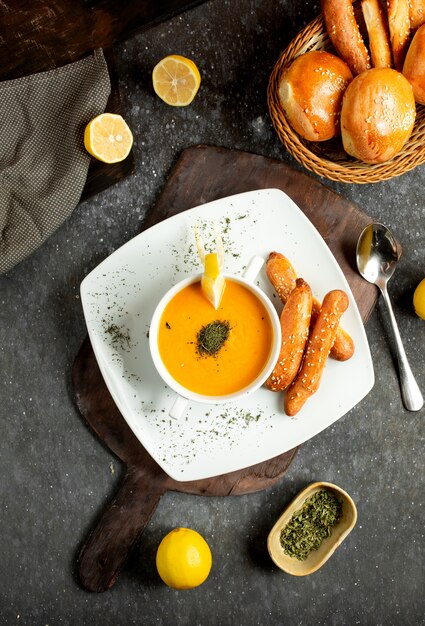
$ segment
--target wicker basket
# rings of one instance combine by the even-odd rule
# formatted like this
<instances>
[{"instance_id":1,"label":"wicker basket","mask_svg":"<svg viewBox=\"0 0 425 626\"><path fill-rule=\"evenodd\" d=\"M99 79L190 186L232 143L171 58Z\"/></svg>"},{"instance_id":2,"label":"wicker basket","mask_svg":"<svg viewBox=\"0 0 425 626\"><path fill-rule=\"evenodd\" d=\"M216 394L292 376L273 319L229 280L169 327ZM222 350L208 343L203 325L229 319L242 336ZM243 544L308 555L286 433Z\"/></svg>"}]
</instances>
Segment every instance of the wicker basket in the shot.
<instances>
[{"instance_id":1,"label":"wicker basket","mask_svg":"<svg viewBox=\"0 0 425 626\"><path fill-rule=\"evenodd\" d=\"M379 182L401 175L425 162L425 106L417 105L417 115L412 135L401 151L392 159L382 164L372 165L366 164L349 156L343 149L341 139L337 138L323 142L309 142L298 135L289 124L280 105L278 91L280 79L283 70L296 57L311 50L326 50L334 52L326 31L322 16L318 16L297 35L281 55L271 74L268 87L268 106L273 125L281 141L296 160L309 170L321 176L336 181L361 184Z\"/></svg>"}]
</instances>

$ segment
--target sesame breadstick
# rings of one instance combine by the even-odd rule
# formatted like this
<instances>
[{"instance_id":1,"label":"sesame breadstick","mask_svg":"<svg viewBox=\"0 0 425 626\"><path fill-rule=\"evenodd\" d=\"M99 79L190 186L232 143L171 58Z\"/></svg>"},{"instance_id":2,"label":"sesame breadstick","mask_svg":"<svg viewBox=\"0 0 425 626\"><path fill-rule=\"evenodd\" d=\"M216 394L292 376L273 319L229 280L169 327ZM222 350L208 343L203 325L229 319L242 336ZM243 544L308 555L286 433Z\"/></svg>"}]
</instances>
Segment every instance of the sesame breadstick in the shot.
<instances>
[{"instance_id":1,"label":"sesame breadstick","mask_svg":"<svg viewBox=\"0 0 425 626\"><path fill-rule=\"evenodd\" d=\"M266 263L266 273L272 285L284 305L295 287L297 275L292 265L284 255L276 252L271 252ZM334 343L332 347L330 356L335 359L341 361L349 360L354 353L354 342L348 333L340 327L338 328ZM321 307L320 301L313 297L312 311L310 324L313 326Z\"/></svg>"},{"instance_id":2,"label":"sesame breadstick","mask_svg":"<svg viewBox=\"0 0 425 626\"><path fill-rule=\"evenodd\" d=\"M276 252L271 252L266 263L266 273L270 282L283 304L285 304L289 296L295 287L296 283L297 275L292 265L284 255Z\"/></svg>"},{"instance_id":3,"label":"sesame breadstick","mask_svg":"<svg viewBox=\"0 0 425 626\"><path fill-rule=\"evenodd\" d=\"M373 67L392 67L392 61L391 48L386 18L382 7L379 0L362 0L361 6L369 38L369 44Z\"/></svg>"},{"instance_id":4,"label":"sesame breadstick","mask_svg":"<svg viewBox=\"0 0 425 626\"><path fill-rule=\"evenodd\" d=\"M340 57L345 61L355 75L371 68L370 57L360 32L355 16L352 4L352 0L321 0L321 7L327 32Z\"/></svg>"},{"instance_id":5,"label":"sesame breadstick","mask_svg":"<svg viewBox=\"0 0 425 626\"><path fill-rule=\"evenodd\" d=\"M345 361L351 358L354 353L354 342L350 335L340 326L338 326L334 342L329 355L336 360L341 361ZM313 327L320 312L321 306L320 302L315 298L313 298L312 311L310 325Z\"/></svg>"},{"instance_id":6,"label":"sesame breadstick","mask_svg":"<svg viewBox=\"0 0 425 626\"><path fill-rule=\"evenodd\" d=\"M287 388L295 378L299 369L309 333L310 320L312 304L312 296L310 286L302 279L297 279L295 288L289 296L283 310L280 318L282 334L281 350L276 364L265 384L267 388L273 391L281 391Z\"/></svg>"},{"instance_id":7,"label":"sesame breadstick","mask_svg":"<svg viewBox=\"0 0 425 626\"><path fill-rule=\"evenodd\" d=\"M394 61L395 69L401 72L403 65L409 43L410 29L409 4L409 0L387 0L388 19L390 38Z\"/></svg>"},{"instance_id":8,"label":"sesame breadstick","mask_svg":"<svg viewBox=\"0 0 425 626\"><path fill-rule=\"evenodd\" d=\"M308 399L318 390L326 362L335 338L340 318L347 308L349 303L347 295L341 290L334 290L326 294L315 324L310 334L301 367L295 379L287 391L284 404L286 414L292 416L297 413Z\"/></svg>"}]
</instances>

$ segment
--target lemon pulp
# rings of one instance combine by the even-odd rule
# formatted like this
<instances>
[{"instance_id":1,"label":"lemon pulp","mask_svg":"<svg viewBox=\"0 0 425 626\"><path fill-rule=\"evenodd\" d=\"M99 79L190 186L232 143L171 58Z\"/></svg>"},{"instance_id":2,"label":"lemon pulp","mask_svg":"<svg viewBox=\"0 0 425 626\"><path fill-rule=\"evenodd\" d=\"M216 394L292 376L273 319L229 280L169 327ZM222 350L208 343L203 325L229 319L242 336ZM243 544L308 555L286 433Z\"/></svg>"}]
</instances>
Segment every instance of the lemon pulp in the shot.
<instances>
[{"instance_id":1,"label":"lemon pulp","mask_svg":"<svg viewBox=\"0 0 425 626\"><path fill-rule=\"evenodd\" d=\"M153 87L155 92L163 101L172 106L186 106L192 102L200 86L201 78L199 71L195 63L191 60L180 55L169 55L161 60L153 69L152 76Z\"/></svg>"},{"instance_id":2,"label":"lemon pulp","mask_svg":"<svg viewBox=\"0 0 425 626\"><path fill-rule=\"evenodd\" d=\"M133 137L130 129L124 119L120 115L109 113L104 113L91 120L85 129L84 136L84 145L87 151L95 158L106 163L115 163L124 160L129 154L133 144Z\"/></svg>"},{"instance_id":3,"label":"lemon pulp","mask_svg":"<svg viewBox=\"0 0 425 626\"><path fill-rule=\"evenodd\" d=\"M218 257L217 253L210 253L205 255L204 273L201 280L201 285L203 292L214 307L217 310L220 304L223 294L225 286L225 281L223 276L220 271Z\"/></svg>"},{"instance_id":4,"label":"lemon pulp","mask_svg":"<svg viewBox=\"0 0 425 626\"><path fill-rule=\"evenodd\" d=\"M211 253L206 253L202 238L198 226L195 227L195 238L198 254L204 266L204 272L201 281L201 287L204 294L216 310L218 309L225 289L225 280L222 271L224 263L224 248L221 235L216 224L215 226L215 235L216 251Z\"/></svg>"}]
</instances>

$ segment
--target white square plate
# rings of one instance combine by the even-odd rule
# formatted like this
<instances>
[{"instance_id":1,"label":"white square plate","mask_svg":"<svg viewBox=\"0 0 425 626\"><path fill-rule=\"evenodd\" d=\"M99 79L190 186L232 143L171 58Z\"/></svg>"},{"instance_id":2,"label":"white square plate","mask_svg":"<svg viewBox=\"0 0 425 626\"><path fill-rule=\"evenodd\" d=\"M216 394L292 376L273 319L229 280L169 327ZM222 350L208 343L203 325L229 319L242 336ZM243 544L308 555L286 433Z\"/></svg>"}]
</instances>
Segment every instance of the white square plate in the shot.
<instances>
[{"instance_id":1,"label":"white square plate","mask_svg":"<svg viewBox=\"0 0 425 626\"><path fill-rule=\"evenodd\" d=\"M221 199L186 211L163 221L138 235L113 253L85 278L81 286L82 304L90 338L100 369L113 399L135 435L160 466L174 479L182 481L196 480L237 470L272 458L299 445L329 426L355 406L374 386L374 373L368 344L361 317L346 279L332 254L317 230L288 196L278 189L264 189ZM251 258L258 255L266 259L271 251L282 252L293 264L298 274L310 283L314 295L321 300L330 289L345 289L351 304L342 319L342 325L353 337L356 347L354 357L343 363L329 359L319 389L294 419L286 416L283 410L283 395L263 388L240 401L218 406L190 403L184 418L178 421L168 416L175 396L158 375L151 359L148 343L149 324L154 310L162 295L175 283L185 277L202 271L194 243L194 224L199 224L205 243L212 239L214 220L222 231L226 251L225 272L241 274ZM262 269L257 281L275 304L280 314L281 307Z\"/></svg>"}]
</instances>

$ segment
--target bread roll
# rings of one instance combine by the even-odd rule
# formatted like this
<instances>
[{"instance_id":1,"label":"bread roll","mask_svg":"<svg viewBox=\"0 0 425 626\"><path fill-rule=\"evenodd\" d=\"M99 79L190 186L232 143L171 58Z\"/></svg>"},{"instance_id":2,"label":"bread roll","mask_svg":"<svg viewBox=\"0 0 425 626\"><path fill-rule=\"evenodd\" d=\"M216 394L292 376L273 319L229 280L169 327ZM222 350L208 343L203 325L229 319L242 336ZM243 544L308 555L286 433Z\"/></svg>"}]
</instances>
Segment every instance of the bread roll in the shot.
<instances>
[{"instance_id":1,"label":"bread roll","mask_svg":"<svg viewBox=\"0 0 425 626\"><path fill-rule=\"evenodd\" d=\"M425 104L425 24L423 24L416 32L410 45L407 52L403 68L403 73L412 86L415 99L418 104Z\"/></svg>"},{"instance_id":2,"label":"bread roll","mask_svg":"<svg viewBox=\"0 0 425 626\"><path fill-rule=\"evenodd\" d=\"M279 85L279 99L290 124L298 134L310 141L324 141L340 134L340 114L343 94L347 86L353 77L349 67L340 59L331 53L316 50L308 52L296 58L282 76Z\"/></svg>"},{"instance_id":3,"label":"bread roll","mask_svg":"<svg viewBox=\"0 0 425 626\"><path fill-rule=\"evenodd\" d=\"M416 112L413 90L408 80L398 71L388 68L375 68L359 75L350 83L344 95L341 116L341 126L343 146L347 153L366 163L373 164L385 162L397 154L409 138L413 128Z\"/></svg>"}]
</instances>

